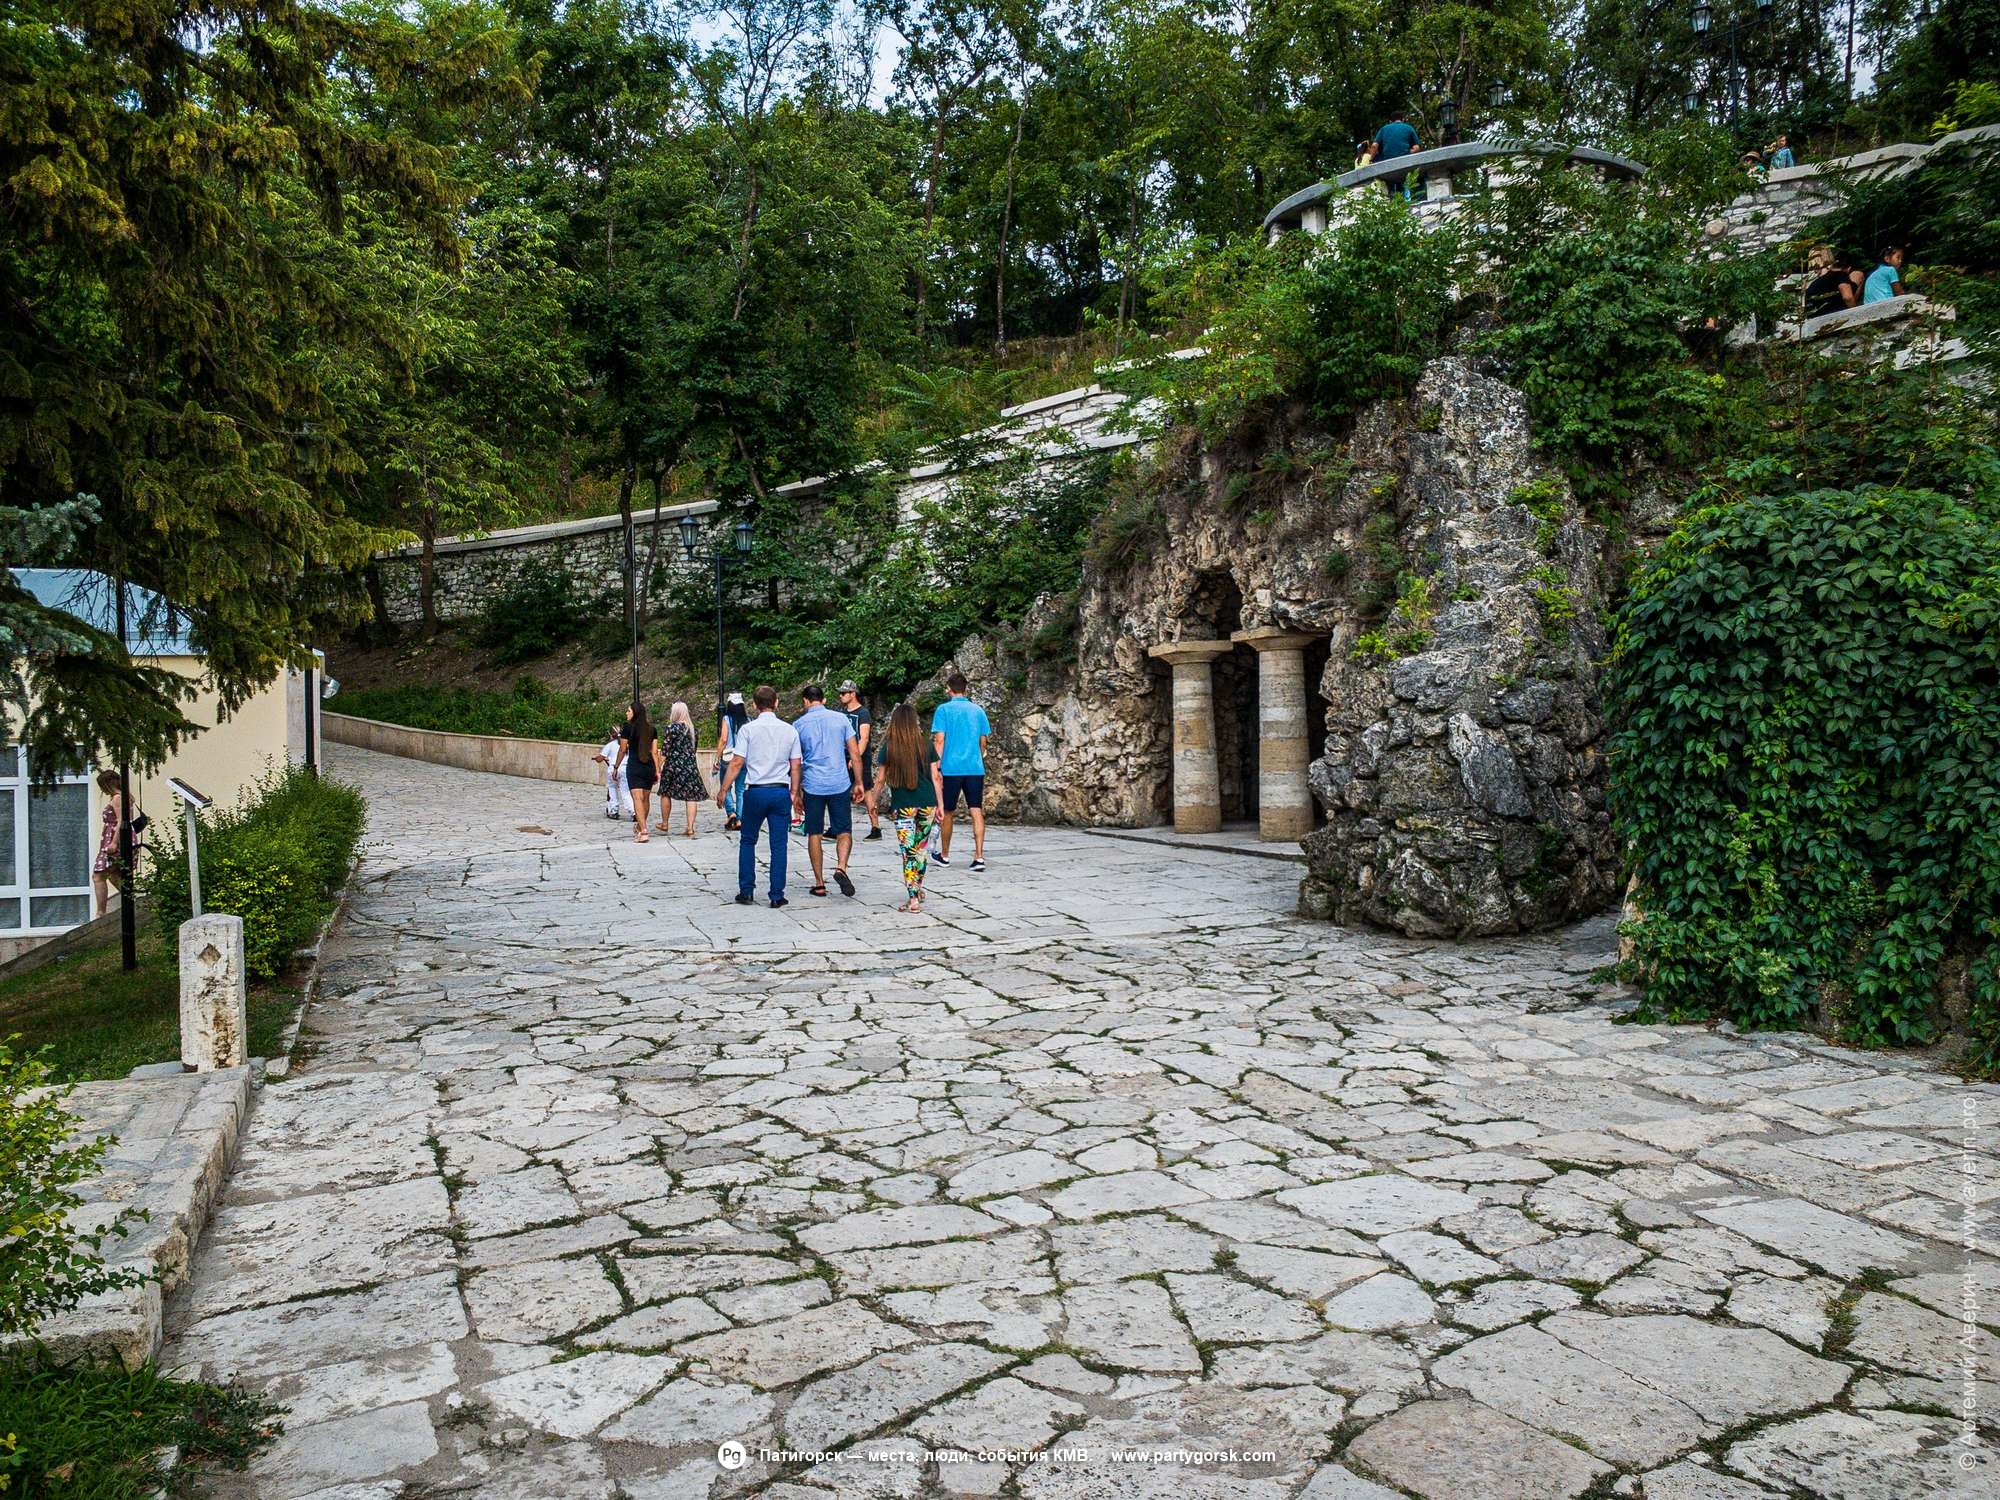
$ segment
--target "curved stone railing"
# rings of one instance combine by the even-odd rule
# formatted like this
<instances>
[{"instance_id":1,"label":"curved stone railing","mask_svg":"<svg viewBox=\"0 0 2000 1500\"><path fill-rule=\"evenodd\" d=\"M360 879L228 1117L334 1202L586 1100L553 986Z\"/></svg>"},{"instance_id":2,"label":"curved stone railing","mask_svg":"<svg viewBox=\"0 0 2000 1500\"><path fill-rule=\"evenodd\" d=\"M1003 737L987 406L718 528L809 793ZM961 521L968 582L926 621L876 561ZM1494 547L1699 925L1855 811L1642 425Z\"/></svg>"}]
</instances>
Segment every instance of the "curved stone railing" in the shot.
<instances>
[{"instance_id":1,"label":"curved stone railing","mask_svg":"<svg viewBox=\"0 0 2000 1500\"><path fill-rule=\"evenodd\" d=\"M598 745L537 739L455 733L415 728L330 712L323 714L323 733L326 740L393 755L471 770L536 779L591 784L603 781L603 769L590 758L597 753Z\"/></svg>"},{"instance_id":2,"label":"curved stone railing","mask_svg":"<svg viewBox=\"0 0 2000 1500\"><path fill-rule=\"evenodd\" d=\"M1423 197L1418 209L1435 211L1455 198L1453 179L1476 167L1486 166L1489 180L1503 176L1497 167L1507 162L1562 157L1574 166L1593 168L1607 176L1636 179L1648 170L1641 162L1596 148L1543 141L1512 139L1468 142L1425 150L1362 167L1294 193L1267 213L1262 225L1269 241L1292 229L1318 235L1328 227L1330 201L1345 192L1377 182L1395 185L1414 173L1422 185Z\"/></svg>"},{"instance_id":3,"label":"curved stone railing","mask_svg":"<svg viewBox=\"0 0 2000 1500\"><path fill-rule=\"evenodd\" d=\"M1859 153L1774 171L1741 194L1704 227L1717 255L1736 250L1754 253L1803 237L1812 221L1838 209L1855 186L1893 179L1917 170L1932 154L1961 145L1984 151L2000 147L2000 124L1957 131L1931 143L1897 143Z\"/></svg>"}]
</instances>

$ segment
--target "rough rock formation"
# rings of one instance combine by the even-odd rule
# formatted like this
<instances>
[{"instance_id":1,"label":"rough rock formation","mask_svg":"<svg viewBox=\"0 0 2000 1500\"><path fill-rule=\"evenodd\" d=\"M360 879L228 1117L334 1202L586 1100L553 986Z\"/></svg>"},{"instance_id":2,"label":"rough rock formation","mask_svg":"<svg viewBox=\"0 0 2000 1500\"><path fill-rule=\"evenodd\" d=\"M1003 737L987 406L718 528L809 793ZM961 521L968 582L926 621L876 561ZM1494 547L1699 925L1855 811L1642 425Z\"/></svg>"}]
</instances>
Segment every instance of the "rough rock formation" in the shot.
<instances>
[{"instance_id":1,"label":"rough rock formation","mask_svg":"<svg viewBox=\"0 0 2000 1500\"><path fill-rule=\"evenodd\" d=\"M1617 864L1605 809L1596 667L1605 647L1602 537L1532 453L1524 398L1457 357L1431 364L1412 399L1371 406L1343 439L1287 412L1217 451L1174 433L1115 505L1135 516L1128 556L1086 563L1075 596L1045 600L1016 633L967 642L954 658L995 723L987 797L998 816L1123 827L1163 822L1170 807L1172 744L1166 671L1146 654L1152 645L1272 627L1321 637L1308 659L1317 715L1310 782L1326 823L1307 838L1303 912L1419 934L1523 931L1602 909L1614 898ZM1216 737L1225 818L1255 817L1257 659L1247 646L1215 661Z\"/></svg>"},{"instance_id":2,"label":"rough rock formation","mask_svg":"<svg viewBox=\"0 0 2000 1500\"><path fill-rule=\"evenodd\" d=\"M1352 626L1338 633L1323 688L1330 707L1326 750L1309 774L1329 821L1305 841L1311 872L1302 889L1301 906L1310 914L1389 926L1408 933L1474 935L1531 929L1604 908L1615 894L1618 862L1605 804L1597 666L1604 653L1602 538L1533 455L1524 398L1454 358L1429 367L1417 390L1418 424L1400 426L1386 407L1366 413L1354 438L1356 468L1378 468L1398 476L1392 499L1401 548L1428 582L1435 609L1423 648L1391 659L1356 651Z\"/></svg>"}]
</instances>

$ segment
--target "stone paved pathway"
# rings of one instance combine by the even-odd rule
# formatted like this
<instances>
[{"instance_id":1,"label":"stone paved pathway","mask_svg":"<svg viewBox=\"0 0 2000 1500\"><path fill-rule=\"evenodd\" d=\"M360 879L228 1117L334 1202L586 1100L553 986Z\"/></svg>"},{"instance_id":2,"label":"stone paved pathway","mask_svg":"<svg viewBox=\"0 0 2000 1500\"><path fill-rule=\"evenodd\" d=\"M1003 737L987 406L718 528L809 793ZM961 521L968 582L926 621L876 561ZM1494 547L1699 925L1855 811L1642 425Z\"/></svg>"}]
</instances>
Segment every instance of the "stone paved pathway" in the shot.
<instances>
[{"instance_id":1,"label":"stone paved pathway","mask_svg":"<svg viewBox=\"0 0 2000 1500\"><path fill-rule=\"evenodd\" d=\"M586 788L513 781L342 750L334 767L369 789L376 839L293 1078L264 1089L233 1184L171 1315L170 1355L260 1386L292 1408L286 1437L234 1494L343 1500L469 1494L493 1500L961 1495L1063 1500L1645 1495L1653 1500L2000 1495L2000 1264L1966 1210L2000 1200L2000 1091L1794 1038L1615 1025L1589 978L1612 941L1603 923L1552 940L1436 947L1292 921L1293 866L1042 830L997 830L990 872L939 871L934 917L898 917L891 843L859 846L860 901L797 899L785 913L732 906L733 840L618 840Z\"/></svg>"}]
</instances>

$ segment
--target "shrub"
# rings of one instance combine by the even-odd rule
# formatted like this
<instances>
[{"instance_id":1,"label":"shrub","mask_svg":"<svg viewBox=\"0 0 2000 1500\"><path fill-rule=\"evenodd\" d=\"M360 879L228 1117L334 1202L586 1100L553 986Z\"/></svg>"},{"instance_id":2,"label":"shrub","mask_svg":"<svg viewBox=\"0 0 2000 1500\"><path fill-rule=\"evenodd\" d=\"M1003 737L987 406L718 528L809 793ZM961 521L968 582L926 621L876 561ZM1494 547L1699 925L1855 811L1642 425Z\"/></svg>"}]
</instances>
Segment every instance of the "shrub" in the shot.
<instances>
[{"instance_id":1,"label":"shrub","mask_svg":"<svg viewBox=\"0 0 2000 1500\"><path fill-rule=\"evenodd\" d=\"M18 1055L9 1044L0 1043L0 1335L27 1335L47 1316L76 1306L84 1297L142 1283L147 1277L134 1269L107 1269L101 1252L105 1239L126 1234L129 1214L102 1228L80 1231L69 1216L84 1202L74 1189L95 1174L111 1142L106 1137L81 1145L70 1142L80 1122L63 1106L73 1086L50 1086L49 1071L38 1055Z\"/></svg>"},{"instance_id":2,"label":"shrub","mask_svg":"<svg viewBox=\"0 0 2000 1500\"><path fill-rule=\"evenodd\" d=\"M1946 983L1966 985L1972 1033L1992 1037L2000 1009L2000 527L1993 504L1969 505L1939 492L1872 487L1746 498L1697 510L1642 570L1621 616L1607 685L1617 723L1612 755L1614 808L1634 857L1642 914L1629 974L1646 982L1649 1017L1723 1016L1745 1026L1792 1026L1837 1009L1848 1038L1868 1044L1922 1042L1937 1033Z\"/></svg>"},{"instance_id":3,"label":"shrub","mask_svg":"<svg viewBox=\"0 0 2000 1500\"><path fill-rule=\"evenodd\" d=\"M508 691L448 687L432 684L343 691L337 702L340 712L390 723L453 732L601 743L608 729L623 718L623 702L593 695L564 693L524 678Z\"/></svg>"},{"instance_id":4,"label":"shrub","mask_svg":"<svg viewBox=\"0 0 2000 1500\"><path fill-rule=\"evenodd\" d=\"M344 881L365 824L365 806L357 791L294 766L266 778L242 808L204 814L200 821L199 850L204 911L233 914L243 919L246 967L251 975L265 979L279 974L292 954L312 936ZM186 855L177 826L154 848L148 885L162 939L171 945L191 910Z\"/></svg>"},{"instance_id":5,"label":"shrub","mask_svg":"<svg viewBox=\"0 0 2000 1500\"><path fill-rule=\"evenodd\" d=\"M1686 334L1712 316L1723 324L1768 304L1773 267L1767 257L1713 262L1694 250L1697 220L1635 196L1630 189L1590 186L1579 174L1560 171L1510 195L1496 286L1504 322L1486 340L1508 364L1507 379L1528 397L1537 444L1562 462L1581 492L1610 488L1631 453L1672 463L1688 459L1726 392L1695 360Z\"/></svg>"},{"instance_id":6,"label":"shrub","mask_svg":"<svg viewBox=\"0 0 2000 1500\"><path fill-rule=\"evenodd\" d=\"M492 650L497 663L513 664L535 659L581 637L597 616L582 597L568 573L561 566L531 565L522 568L502 591L489 602L476 635L479 642Z\"/></svg>"},{"instance_id":7,"label":"shrub","mask_svg":"<svg viewBox=\"0 0 2000 1500\"><path fill-rule=\"evenodd\" d=\"M1154 266L1158 298L1200 328L1205 357L1178 363L1163 373L1164 395L1176 418L1193 424L1211 443L1237 432L1254 409L1278 399L1302 396L1323 417L1338 417L1367 401L1406 393L1427 361L1444 352L1454 321L1463 243L1453 223L1422 223L1403 199L1381 194L1348 194L1338 202L1345 219L1322 236L1290 235L1271 248L1250 236L1213 254Z\"/></svg>"}]
</instances>

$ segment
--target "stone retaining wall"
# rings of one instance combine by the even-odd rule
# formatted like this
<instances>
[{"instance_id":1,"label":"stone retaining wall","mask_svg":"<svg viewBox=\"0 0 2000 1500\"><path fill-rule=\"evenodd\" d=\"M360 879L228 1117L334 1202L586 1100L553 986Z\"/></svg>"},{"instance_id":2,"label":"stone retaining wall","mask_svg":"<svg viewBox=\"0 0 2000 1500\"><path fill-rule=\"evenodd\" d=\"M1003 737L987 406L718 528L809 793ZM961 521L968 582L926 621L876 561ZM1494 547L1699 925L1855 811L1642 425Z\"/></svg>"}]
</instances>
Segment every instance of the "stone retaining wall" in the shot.
<instances>
[{"instance_id":1,"label":"stone retaining wall","mask_svg":"<svg viewBox=\"0 0 2000 1500\"><path fill-rule=\"evenodd\" d=\"M621 517L613 515L502 530L481 537L442 539L433 548L438 619L453 622L479 618L524 575L542 569L561 568L581 595L623 599L623 542ZM1126 413L1142 418L1149 414L1120 392L1093 384L1003 409L999 424L958 444L971 468L1030 450L1043 468L1146 440ZM660 588L691 571L706 575L710 545L730 546L724 523L734 524L712 500L661 508L658 543ZM377 557L388 618L401 625L420 621L421 547L411 545ZM955 461L923 463L897 479L899 513L907 520L921 501L941 495L960 469ZM635 509L635 545L640 573L645 575L653 529L652 510ZM810 501L836 482L824 475L780 486L777 495ZM680 544L679 521L686 514L703 519L704 537L692 563Z\"/></svg>"},{"instance_id":2,"label":"stone retaining wall","mask_svg":"<svg viewBox=\"0 0 2000 1500\"><path fill-rule=\"evenodd\" d=\"M448 622L477 618L527 572L560 566L583 596L599 595L623 599L623 542L621 517L613 515L496 531L480 538L439 540L433 553L438 618ZM420 621L421 548L413 544L377 558L389 618L401 625ZM678 526L681 515L709 516L718 510L712 501L661 509L659 575L665 580L692 568L707 571L706 557L690 565L680 542ZM649 507L635 513L638 566L643 574L654 521Z\"/></svg>"},{"instance_id":3,"label":"stone retaining wall","mask_svg":"<svg viewBox=\"0 0 2000 1500\"><path fill-rule=\"evenodd\" d=\"M604 771L591 759L600 746L538 739L453 733L409 727L328 712L323 717L324 737L332 742L469 770L547 780L601 785Z\"/></svg>"},{"instance_id":4,"label":"stone retaining wall","mask_svg":"<svg viewBox=\"0 0 2000 1500\"><path fill-rule=\"evenodd\" d=\"M1838 209L1855 186L1902 176L1917 169L1932 153L1951 146L1976 144L1983 150L2000 146L2000 125L1958 131L1933 143L1899 143L1856 154L1776 171L1737 198L1705 227L1719 254L1724 240L1733 249L1756 253L1804 236L1813 221Z\"/></svg>"},{"instance_id":5,"label":"stone retaining wall","mask_svg":"<svg viewBox=\"0 0 2000 1500\"><path fill-rule=\"evenodd\" d=\"M155 1357L161 1344L163 1299L184 1281L192 1256L235 1161L239 1138L253 1098L250 1068L238 1067L197 1074L180 1072L178 1063L142 1068L131 1078L79 1084L65 1106L79 1120L79 1139L113 1135L118 1143L96 1176L80 1189L85 1202L72 1218L92 1228L111 1223L122 1210L141 1211L148 1216L105 1244L106 1261L115 1269L137 1268L158 1278L137 1287L96 1295L40 1324L35 1338L55 1361L117 1361L132 1369ZM0 1340L0 1354L26 1348L28 1339Z\"/></svg>"}]
</instances>

